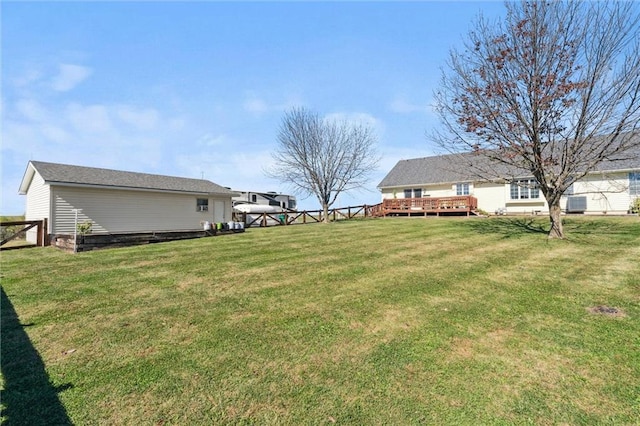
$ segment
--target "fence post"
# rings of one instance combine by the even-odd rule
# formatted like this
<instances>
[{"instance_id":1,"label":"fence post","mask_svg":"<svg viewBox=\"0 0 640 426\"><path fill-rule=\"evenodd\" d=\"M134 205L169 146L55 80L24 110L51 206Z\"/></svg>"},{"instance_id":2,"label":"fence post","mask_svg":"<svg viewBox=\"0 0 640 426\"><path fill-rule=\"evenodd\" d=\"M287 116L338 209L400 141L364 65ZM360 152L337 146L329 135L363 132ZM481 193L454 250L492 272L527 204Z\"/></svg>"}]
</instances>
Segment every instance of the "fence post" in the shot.
<instances>
[{"instance_id":1,"label":"fence post","mask_svg":"<svg viewBox=\"0 0 640 426\"><path fill-rule=\"evenodd\" d=\"M43 235L43 246L47 246L50 244L48 230L48 219L46 218L45 217L42 221Z\"/></svg>"},{"instance_id":2,"label":"fence post","mask_svg":"<svg viewBox=\"0 0 640 426\"><path fill-rule=\"evenodd\" d=\"M44 245L44 237L43 226L43 221L40 221L37 226L36 245L36 246L41 247L45 246Z\"/></svg>"}]
</instances>

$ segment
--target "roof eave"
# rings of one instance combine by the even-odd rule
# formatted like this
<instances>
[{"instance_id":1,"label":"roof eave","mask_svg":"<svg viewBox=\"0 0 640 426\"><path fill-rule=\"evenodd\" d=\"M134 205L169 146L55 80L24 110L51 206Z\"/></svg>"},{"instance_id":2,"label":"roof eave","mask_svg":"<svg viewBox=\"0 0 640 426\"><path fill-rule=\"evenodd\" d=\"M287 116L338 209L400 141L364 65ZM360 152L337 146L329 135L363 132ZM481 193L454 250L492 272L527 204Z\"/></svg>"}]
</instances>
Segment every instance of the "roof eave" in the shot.
<instances>
[{"instance_id":1,"label":"roof eave","mask_svg":"<svg viewBox=\"0 0 640 426\"><path fill-rule=\"evenodd\" d=\"M115 190L137 191L144 192L156 192L180 194L201 195L233 196L233 193L228 193L205 191L180 190L157 188L147 188L126 186L91 184L73 182L55 181L46 181L47 184L54 186L86 188L108 189Z\"/></svg>"},{"instance_id":2,"label":"roof eave","mask_svg":"<svg viewBox=\"0 0 640 426\"><path fill-rule=\"evenodd\" d=\"M30 160L28 164L20 184L19 191L19 195L26 195L36 172L35 168Z\"/></svg>"}]
</instances>

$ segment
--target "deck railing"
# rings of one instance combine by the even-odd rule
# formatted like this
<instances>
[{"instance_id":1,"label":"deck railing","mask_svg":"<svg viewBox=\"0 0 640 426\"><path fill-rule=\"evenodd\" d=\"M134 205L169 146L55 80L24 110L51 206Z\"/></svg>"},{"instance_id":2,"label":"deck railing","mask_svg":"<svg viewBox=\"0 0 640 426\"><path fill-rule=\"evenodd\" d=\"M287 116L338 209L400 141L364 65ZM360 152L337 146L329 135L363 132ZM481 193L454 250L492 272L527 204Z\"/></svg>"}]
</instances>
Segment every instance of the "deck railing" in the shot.
<instances>
[{"instance_id":1,"label":"deck railing","mask_svg":"<svg viewBox=\"0 0 640 426\"><path fill-rule=\"evenodd\" d=\"M414 198L384 199L380 208L382 215L395 214L417 214L421 213L425 214L434 213L439 215L441 213L466 213L468 214L477 210L477 199L472 196L455 196L451 197L436 197Z\"/></svg>"}]
</instances>

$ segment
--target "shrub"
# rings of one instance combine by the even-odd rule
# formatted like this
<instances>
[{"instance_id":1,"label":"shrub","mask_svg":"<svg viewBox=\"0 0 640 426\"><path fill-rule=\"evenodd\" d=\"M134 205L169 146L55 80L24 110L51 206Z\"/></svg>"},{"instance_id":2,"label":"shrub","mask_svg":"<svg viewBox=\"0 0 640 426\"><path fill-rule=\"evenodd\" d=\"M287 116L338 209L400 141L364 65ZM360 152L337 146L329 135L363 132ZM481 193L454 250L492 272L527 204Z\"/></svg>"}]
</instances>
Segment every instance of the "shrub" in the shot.
<instances>
[{"instance_id":1,"label":"shrub","mask_svg":"<svg viewBox=\"0 0 640 426\"><path fill-rule=\"evenodd\" d=\"M86 222L78 224L77 226L77 230L80 235L90 234L92 229L92 222L90 221L86 221Z\"/></svg>"}]
</instances>

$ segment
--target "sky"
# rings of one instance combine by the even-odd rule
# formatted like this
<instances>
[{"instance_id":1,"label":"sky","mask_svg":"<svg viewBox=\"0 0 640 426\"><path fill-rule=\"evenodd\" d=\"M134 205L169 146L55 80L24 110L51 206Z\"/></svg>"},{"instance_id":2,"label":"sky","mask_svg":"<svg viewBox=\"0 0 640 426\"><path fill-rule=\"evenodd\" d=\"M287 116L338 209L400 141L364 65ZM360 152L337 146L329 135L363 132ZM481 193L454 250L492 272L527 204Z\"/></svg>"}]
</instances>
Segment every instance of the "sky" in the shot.
<instances>
[{"instance_id":1,"label":"sky","mask_svg":"<svg viewBox=\"0 0 640 426\"><path fill-rule=\"evenodd\" d=\"M271 154L276 147L278 129L286 111L302 106L326 118L365 124L373 128L381 161L366 188L339 196L336 207L378 203L382 197L376 186L399 160L436 154L437 150L425 135L440 124L431 104L451 48L460 47L479 14L491 19L505 15L503 2L460 1L247 2L183 1L39 2L0 2L1 36L1 158L2 194L0 208L1 215L19 215L25 212L25 197L17 193L29 160L204 179L236 190L293 193L291 186L266 177L264 172L272 163ZM299 209L319 209L318 200L297 195Z\"/></svg>"}]
</instances>

